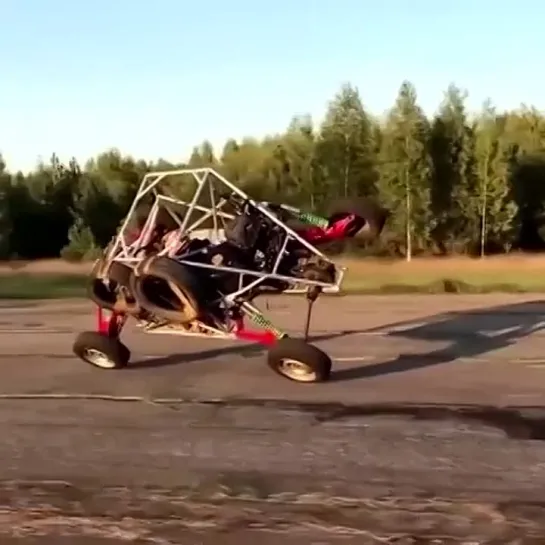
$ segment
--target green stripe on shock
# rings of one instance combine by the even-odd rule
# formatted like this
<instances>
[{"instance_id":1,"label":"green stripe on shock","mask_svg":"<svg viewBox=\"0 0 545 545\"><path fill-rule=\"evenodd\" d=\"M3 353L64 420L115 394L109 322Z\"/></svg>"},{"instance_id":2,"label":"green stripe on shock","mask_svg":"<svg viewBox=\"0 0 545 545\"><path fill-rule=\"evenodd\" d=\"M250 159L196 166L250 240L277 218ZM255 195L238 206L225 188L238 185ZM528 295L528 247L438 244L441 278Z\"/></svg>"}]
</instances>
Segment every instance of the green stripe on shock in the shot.
<instances>
[{"instance_id":1,"label":"green stripe on shock","mask_svg":"<svg viewBox=\"0 0 545 545\"><path fill-rule=\"evenodd\" d=\"M316 226L322 228L326 228L329 224L328 220L322 217L306 212L302 212L297 215L297 219L302 222L308 224Z\"/></svg>"},{"instance_id":2,"label":"green stripe on shock","mask_svg":"<svg viewBox=\"0 0 545 545\"><path fill-rule=\"evenodd\" d=\"M285 334L280 330L275 327L271 321L266 318L263 314L259 313L253 314L249 314L250 320L256 325L270 331L278 338L282 338Z\"/></svg>"}]
</instances>

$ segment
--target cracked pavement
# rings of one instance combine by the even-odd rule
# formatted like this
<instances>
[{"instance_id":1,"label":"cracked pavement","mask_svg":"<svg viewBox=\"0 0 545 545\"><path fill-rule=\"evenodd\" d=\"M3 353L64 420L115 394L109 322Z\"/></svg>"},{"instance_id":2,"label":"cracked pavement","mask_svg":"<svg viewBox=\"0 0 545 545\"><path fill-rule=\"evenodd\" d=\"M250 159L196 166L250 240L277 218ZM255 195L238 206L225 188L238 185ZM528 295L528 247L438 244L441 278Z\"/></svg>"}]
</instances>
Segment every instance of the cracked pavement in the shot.
<instances>
[{"instance_id":1,"label":"cracked pavement","mask_svg":"<svg viewBox=\"0 0 545 545\"><path fill-rule=\"evenodd\" d=\"M129 542L140 544L230 544L253 538L265 545L315 543L478 544L537 544L545 541L545 513L542 498L545 480L545 417L542 352L545 303L533 296L416 296L323 298L317 305L314 320L315 343L333 355L335 373L330 384L298 385L276 376L267 369L261 350L253 346L128 332L123 338L133 352L133 366L121 372L98 371L72 357L70 350L75 333L93 326L92 306L84 302L2 304L0 323L0 460L0 538L3 543L105 544ZM292 332L301 329L303 300L289 298L269 298L269 314Z\"/></svg>"}]
</instances>

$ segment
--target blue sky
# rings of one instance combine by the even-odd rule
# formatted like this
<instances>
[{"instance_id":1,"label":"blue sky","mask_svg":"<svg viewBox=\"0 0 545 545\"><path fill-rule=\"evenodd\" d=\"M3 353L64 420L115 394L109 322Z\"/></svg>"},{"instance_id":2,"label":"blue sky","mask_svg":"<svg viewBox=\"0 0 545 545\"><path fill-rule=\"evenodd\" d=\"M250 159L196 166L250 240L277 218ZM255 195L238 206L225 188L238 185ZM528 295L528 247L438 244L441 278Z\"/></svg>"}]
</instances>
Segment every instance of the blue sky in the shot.
<instances>
[{"instance_id":1,"label":"blue sky","mask_svg":"<svg viewBox=\"0 0 545 545\"><path fill-rule=\"evenodd\" d=\"M310 113L319 122L330 99L345 80L358 86L366 106L377 115L390 107L404 78L416 84L422 106L432 114L450 81L469 90L468 106L476 109L489 96L499 108L517 107L521 102L545 106L543 43L544 3L531 0L504 3L490 0L458 0L450 3L430 0L277 0L270 2L252 0L131 0L0 0L0 150L12 170L33 168L40 156L46 159L55 151L64 161L73 155L81 161L111 146L144 159L186 160L193 145L207 138L220 147L228 136L260 135L283 130L294 114Z\"/></svg>"}]
</instances>

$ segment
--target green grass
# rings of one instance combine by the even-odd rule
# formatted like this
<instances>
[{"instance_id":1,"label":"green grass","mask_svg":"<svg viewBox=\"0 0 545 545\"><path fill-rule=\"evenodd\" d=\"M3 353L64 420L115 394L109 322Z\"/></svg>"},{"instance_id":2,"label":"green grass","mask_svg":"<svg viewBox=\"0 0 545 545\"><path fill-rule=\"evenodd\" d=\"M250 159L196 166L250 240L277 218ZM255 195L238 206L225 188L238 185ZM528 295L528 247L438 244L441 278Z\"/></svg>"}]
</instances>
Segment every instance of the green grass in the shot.
<instances>
[{"instance_id":1,"label":"green grass","mask_svg":"<svg viewBox=\"0 0 545 545\"><path fill-rule=\"evenodd\" d=\"M11 274L4 274L0 276L0 299L55 299L84 297L86 293L87 276L82 275L66 274L45 273L41 274L17 273Z\"/></svg>"},{"instance_id":2,"label":"green grass","mask_svg":"<svg viewBox=\"0 0 545 545\"><path fill-rule=\"evenodd\" d=\"M465 272L462 271L445 275L416 273L412 275L407 274L402 277L395 275L380 274L374 275L347 275L343 287L344 292L359 293L446 293L450 292L465 293L479 293L502 292L509 293L522 292L545 292L545 272L538 274L533 271L514 273L516 272L497 273L469 271Z\"/></svg>"},{"instance_id":3,"label":"green grass","mask_svg":"<svg viewBox=\"0 0 545 545\"><path fill-rule=\"evenodd\" d=\"M382 266L371 267L369 271L364 271L362 266L348 274L343 285L343 293L364 294L441 293L508 293L545 292L545 270L533 268L513 270L466 270L462 267L458 272L452 271L417 270L411 271ZM24 273L7 273L0 275L0 299L57 299L86 297L87 276L78 274L42 273Z\"/></svg>"},{"instance_id":4,"label":"green grass","mask_svg":"<svg viewBox=\"0 0 545 545\"><path fill-rule=\"evenodd\" d=\"M531 259L513 257L504 259L473 260L468 258L438 259L422 259L407 263L402 261L392 262L373 260L345 260L344 264L349 268L343 286L346 292L373 293L413 292L436 293L452 292L465 293L509 292L545 292L545 262L543 258Z\"/></svg>"}]
</instances>

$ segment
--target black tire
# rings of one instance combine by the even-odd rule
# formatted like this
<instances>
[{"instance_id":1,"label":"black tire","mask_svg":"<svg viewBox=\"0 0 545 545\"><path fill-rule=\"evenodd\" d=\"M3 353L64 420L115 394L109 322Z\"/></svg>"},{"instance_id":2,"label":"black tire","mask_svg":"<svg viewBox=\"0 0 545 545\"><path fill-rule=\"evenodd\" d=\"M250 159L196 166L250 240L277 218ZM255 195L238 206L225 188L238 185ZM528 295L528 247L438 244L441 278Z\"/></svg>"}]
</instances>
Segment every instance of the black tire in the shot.
<instances>
[{"instance_id":1,"label":"black tire","mask_svg":"<svg viewBox=\"0 0 545 545\"><path fill-rule=\"evenodd\" d=\"M133 273L133 269L129 266L119 262L113 261L107 271L108 278L114 281L120 285L126 288L130 288L130 280Z\"/></svg>"},{"instance_id":2,"label":"black tire","mask_svg":"<svg viewBox=\"0 0 545 545\"><path fill-rule=\"evenodd\" d=\"M381 234L389 215L388 211L369 198L361 197L349 199L338 199L333 201L328 209L328 215L330 222L348 215L353 214L364 220L361 228L354 236L363 236L367 238L377 238Z\"/></svg>"},{"instance_id":3,"label":"black tire","mask_svg":"<svg viewBox=\"0 0 545 545\"><path fill-rule=\"evenodd\" d=\"M73 346L73 353L87 363L97 368L105 370L120 369L126 367L130 360L131 354L129 349L118 339L93 331L87 331L79 334L76 339Z\"/></svg>"},{"instance_id":4,"label":"black tire","mask_svg":"<svg viewBox=\"0 0 545 545\"><path fill-rule=\"evenodd\" d=\"M117 300L116 292L106 285L104 281L98 278L91 278L88 285L87 294L92 301L100 307L108 310L113 311Z\"/></svg>"},{"instance_id":5,"label":"black tire","mask_svg":"<svg viewBox=\"0 0 545 545\"><path fill-rule=\"evenodd\" d=\"M118 292L118 296L114 308L114 310L123 312L135 316L141 313L141 309L137 302L131 287L131 281L134 274L133 269L129 266L119 262L112 262L107 272L108 278L116 283L118 286L124 288Z\"/></svg>"},{"instance_id":6,"label":"black tire","mask_svg":"<svg viewBox=\"0 0 545 545\"><path fill-rule=\"evenodd\" d=\"M104 264L103 260L99 260L93 270L88 288L88 295L90 299L102 308L113 311L122 311L134 315L139 313L140 309L130 289L131 281L133 274L132 268L122 263L114 262L108 265ZM102 278L106 277L115 283L114 285L107 285ZM123 287L123 294L119 293L118 287Z\"/></svg>"},{"instance_id":7,"label":"black tire","mask_svg":"<svg viewBox=\"0 0 545 545\"><path fill-rule=\"evenodd\" d=\"M154 257L143 262L137 268L131 282L131 289L139 306L154 315L167 320L183 324L191 322L203 314L205 310L206 290L204 283L191 268L167 257ZM167 296L168 301L162 301L160 296Z\"/></svg>"},{"instance_id":8,"label":"black tire","mask_svg":"<svg viewBox=\"0 0 545 545\"><path fill-rule=\"evenodd\" d=\"M329 379L331 374L332 362L330 357L320 349L300 339L288 338L283 338L270 348L268 354L268 365L274 372L290 380L297 382L310 383L323 382ZM287 365L289 360L298 364L300 372L295 372L295 367Z\"/></svg>"}]
</instances>

